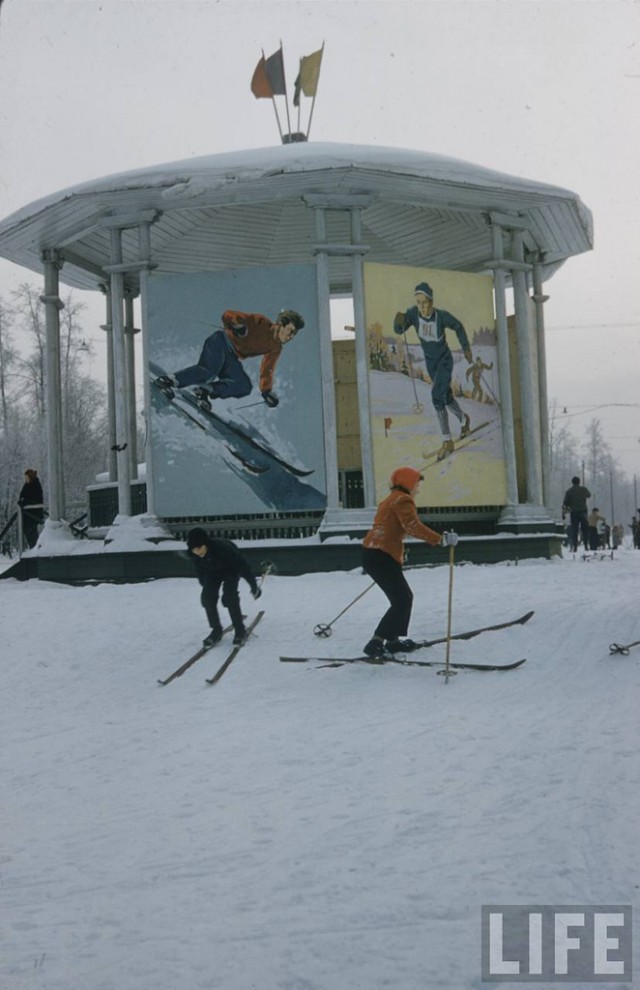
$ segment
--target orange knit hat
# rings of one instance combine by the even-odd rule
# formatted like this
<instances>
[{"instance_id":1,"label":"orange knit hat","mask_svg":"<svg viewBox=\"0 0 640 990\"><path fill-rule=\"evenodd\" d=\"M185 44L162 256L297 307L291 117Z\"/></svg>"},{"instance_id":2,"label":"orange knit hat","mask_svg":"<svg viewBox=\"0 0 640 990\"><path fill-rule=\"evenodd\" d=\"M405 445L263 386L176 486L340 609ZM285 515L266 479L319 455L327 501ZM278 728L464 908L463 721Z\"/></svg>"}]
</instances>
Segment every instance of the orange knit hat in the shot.
<instances>
[{"instance_id":1,"label":"orange knit hat","mask_svg":"<svg viewBox=\"0 0 640 990\"><path fill-rule=\"evenodd\" d=\"M416 482L423 480L423 476L415 469L408 467L397 468L392 474L390 481L392 487L401 487L409 491L418 483Z\"/></svg>"}]
</instances>

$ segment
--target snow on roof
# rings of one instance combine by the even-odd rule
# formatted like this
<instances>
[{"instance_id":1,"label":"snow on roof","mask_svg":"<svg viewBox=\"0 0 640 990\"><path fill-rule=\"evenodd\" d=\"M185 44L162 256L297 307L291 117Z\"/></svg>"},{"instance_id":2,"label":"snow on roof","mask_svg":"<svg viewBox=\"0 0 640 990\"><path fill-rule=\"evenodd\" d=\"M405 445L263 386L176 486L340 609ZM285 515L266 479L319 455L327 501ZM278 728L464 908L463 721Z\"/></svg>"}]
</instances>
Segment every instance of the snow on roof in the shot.
<instances>
[{"instance_id":1,"label":"snow on roof","mask_svg":"<svg viewBox=\"0 0 640 990\"><path fill-rule=\"evenodd\" d=\"M0 222L0 234L51 207L72 197L129 190L166 190L171 198L197 196L206 191L266 178L308 172L354 169L405 177L413 177L451 184L550 196L577 199L576 194L563 188L518 177L440 154L405 149L332 143L300 143L227 152L156 165L110 175L71 186L25 205Z\"/></svg>"}]
</instances>

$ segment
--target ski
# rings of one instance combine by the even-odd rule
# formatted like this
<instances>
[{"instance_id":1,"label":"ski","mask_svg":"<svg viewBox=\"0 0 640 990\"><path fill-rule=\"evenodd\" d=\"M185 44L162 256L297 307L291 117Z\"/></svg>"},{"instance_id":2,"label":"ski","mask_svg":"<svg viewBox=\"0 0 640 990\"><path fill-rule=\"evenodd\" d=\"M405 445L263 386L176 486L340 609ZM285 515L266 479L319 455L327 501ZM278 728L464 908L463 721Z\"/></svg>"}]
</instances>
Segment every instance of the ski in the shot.
<instances>
[{"instance_id":1,"label":"ski","mask_svg":"<svg viewBox=\"0 0 640 990\"><path fill-rule=\"evenodd\" d=\"M439 461L437 456L441 448L427 451L423 454L423 469L439 464L446 460L459 450L463 449L471 443L479 439L474 435L488 426L493 425L494 421L488 420L472 429L462 438L455 441L454 446L454 450L452 451ZM433 458L437 460L430 464L425 463Z\"/></svg>"},{"instance_id":2,"label":"ski","mask_svg":"<svg viewBox=\"0 0 640 990\"><path fill-rule=\"evenodd\" d=\"M533 610L525 613L516 619L454 634L449 637L445 636L437 639L418 641L414 649L422 649L446 643L448 638L452 640L469 640L485 632L498 631L518 625L523 625L529 621L534 614ZM319 657L313 656L296 658L284 657L279 658L285 662L329 661L336 658Z\"/></svg>"},{"instance_id":3,"label":"ski","mask_svg":"<svg viewBox=\"0 0 640 990\"><path fill-rule=\"evenodd\" d=\"M165 679L158 679L158 684L165 686L180 676L211 649L215 647L211 646L203 646L201 648ZM229 625L223 629L223 635L232 630L234 625Z\"/></svg>"},{"instance_id":4,"label":"ski","mask_svg":"<svg viewBox=\"0 0 640 990\"><path fill-rule=\"evenodd\" d=\"M273 449L254 427L249 425L245 428L229 418L211 410L207 410L188 389L172 389L173 397L157 384L157 378L165 374L161 367L150 362L149 366L151 381L157 390L162 393L169 404L189 419L201 429L214 435L226 442L227 449L235 443L244 444L260 455L275 463L296 477L304 478L314 473L313 469L307 468L293 464ZM248 460L241 450L237 450L238 460ZM261 465L252 465L252 469L259 473Z\"/></svg>"},{"instance_id":5,"label":"ski","mask_svg":"<svg viewBox=\"0 0 640 990\"><path fill-rule=\"evenodd\" d=\"M395 655L386 654L379 658L374 658L366 656L347 658L310 658L321 662L319 667L337 667L351 663L365 663L373 665L383 665L389 663L405 666L428 667L447 667L446 661L425 661L411 660ZM516 669L526 662L526 658L503 664L487 664L468 662L450 662L448 666L455 669L463 669L483 671L504 671ZM280 657L281 661L289 661L293 658L286 658Z\"/></svg>"},{"instance_id":6,"label":"ski","mask_svg":"<svg viewBox=\"0 0 640 990\"><path fill-rule=\"evenodd\" d=\"M502 630L517 625L523 625L529 621L534 614L533 610L524 614L516 619L464 632L451 635L450 640L469 640L485 632L496 631ZM448 637L445 636L434 640L429 640L419 641L415 649L426 648L442 644L447 642Z\"/></svg>"},{"instance_id":7,"label":"ski","mask_svg":"<svg viewBox=\"0 0 640 990\"><path fill-rule=\"evenodd\" d=\"M246 643L251 633L264 615L264 610L261 610L247 628L245 640L240 644L236 645L231 651L224 662L213 676L205 679L206 684L211 685L215 684L221 678L233 661L239 652Z\"/></svg>"},{"instance_id":8,"label":"ski","mask_svg":"<svg viewBox=\"0 0 640 990\"><path fill-rule=\"evenodd\" d=\"M635 646L640 645L640 640L628 644L622 645L616 643L612 643L609 648L611 655L622 655L626 656L629 655L630 649Z\"/></svg>"}]
</instances>

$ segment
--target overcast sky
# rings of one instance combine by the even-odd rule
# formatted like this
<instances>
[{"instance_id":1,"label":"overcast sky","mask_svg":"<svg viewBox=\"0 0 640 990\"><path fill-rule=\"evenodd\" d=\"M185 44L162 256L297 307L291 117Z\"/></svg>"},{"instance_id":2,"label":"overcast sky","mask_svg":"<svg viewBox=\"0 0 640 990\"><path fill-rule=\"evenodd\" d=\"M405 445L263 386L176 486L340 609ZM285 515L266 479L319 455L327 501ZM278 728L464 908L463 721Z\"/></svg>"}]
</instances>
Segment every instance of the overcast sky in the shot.
<instances>
[{"instance_id":1,"label":"overcast sky","mask_svg":"<svg viewBox=\"0 0 640 990\"><path fill-rule=\"evenodd\" d=\"M83 181L144 166L229 150L274 146L279 138L271 101L255 99L248 88L262 48L268 56L283 42L287 80L291 91L300 58L326 44L310 140L401 147L439 153L575 191L594 214L595 250L571 260L545 285L549 392L569 414L564 421L580 436L592 417L599 417L611 446L628 474L640 476L640 295L637 287L640 270L640 2L632 0L308 0L5 0L0 10L0 218L42 196ZM39 285L39 276L0 260L0 297L26 279ZM105 316L95 294L81 294L97 327ZM303 100L302 127L306 125L310 101Z\"/></svg>"}]
</instances>

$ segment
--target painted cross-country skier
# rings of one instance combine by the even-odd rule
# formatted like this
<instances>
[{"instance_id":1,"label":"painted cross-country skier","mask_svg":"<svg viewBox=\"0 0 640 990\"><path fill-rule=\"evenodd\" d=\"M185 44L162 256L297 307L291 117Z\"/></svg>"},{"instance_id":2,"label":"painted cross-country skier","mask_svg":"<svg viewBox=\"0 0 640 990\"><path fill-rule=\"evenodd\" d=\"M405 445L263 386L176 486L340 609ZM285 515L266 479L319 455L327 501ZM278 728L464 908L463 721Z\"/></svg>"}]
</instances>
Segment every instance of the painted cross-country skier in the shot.
<instances>
[{"instance_id":1,"label":"painted cross-country skier","mask_svg":"<svg viewBox=\"0 0 640 990\"><path fill-rule=\"evenodd\" d=\"M484 392L482 386L482 372L485 370L493 370L493 361L489 364L485 364L481 357L477 356L473 365L466 370L466 376L467 382L471 376L473 387L471 399L482 403L484 399Z\"/></svg>"},{"instance_id":2,"label":"painted cross-country skier","mask_svg":"<svg viewBox=\"0 0 640 990\"><path fill-rule=\"evenodd\" d=\"M279 400L272 390L275 367L284 345L291 341L305 324L301 315L294 310L286 309L280 312L275 322L263 315L227 310L222 314L222 327L205 339L198 363L156 379L155 384L172 399L174 390L194 386L194 394L204 409L211 409L211 399L227 399L231 397L244 397L252 391L252 383L242 366L242 360L262 355L259 377L259 388L264 402L271 408L277 407Z\"/></svg>"},{"instance_id":3,"label":"painted cross-country skier","mask_svg":"<svg viewBox=\"0 0 640 990\"><path fill-rule=\"evenodd\" d=\"M425 282L421 282L414 289L416 304L404 312L398 312L394 319L394 330L396 334L403 334L413 326L417 334L423 351L428 373L432 383L431 396L442 434L442 446L438 453L438 460L444 459L455 447L449 424L449 410L453 413L461 424L460 439L470 433L470 417L463 412L453 394L451 386L453 367L453 357L446 338L446 329L450 328L455 332L468 364L473 362L472 352L464 326L458 319L444 309L436 309L433 304L434 295L431 286Z\"/></svg>"}]
</instances>

